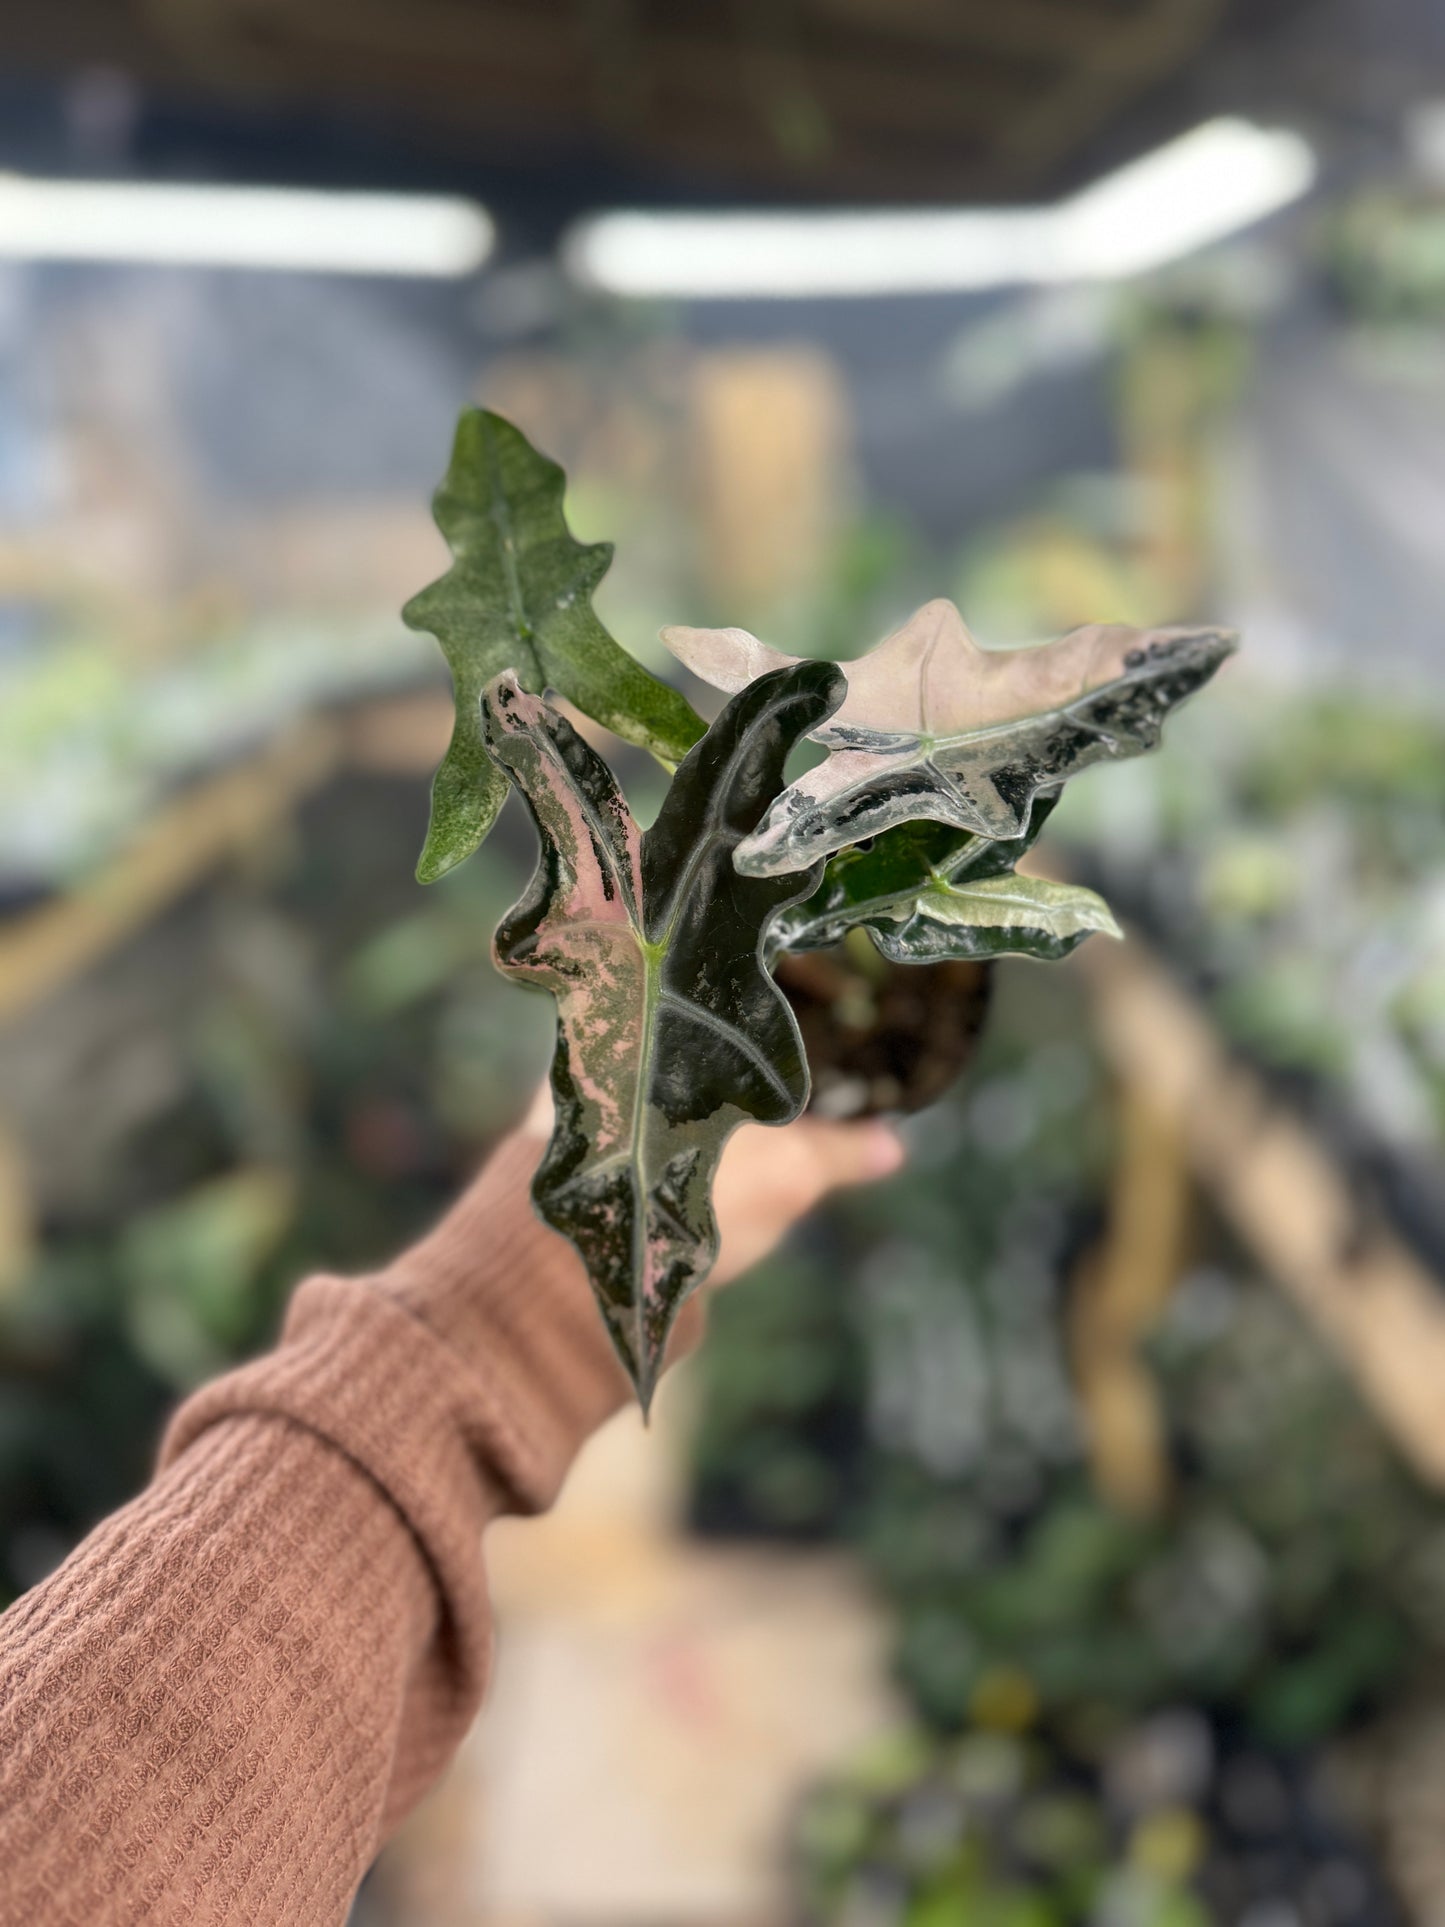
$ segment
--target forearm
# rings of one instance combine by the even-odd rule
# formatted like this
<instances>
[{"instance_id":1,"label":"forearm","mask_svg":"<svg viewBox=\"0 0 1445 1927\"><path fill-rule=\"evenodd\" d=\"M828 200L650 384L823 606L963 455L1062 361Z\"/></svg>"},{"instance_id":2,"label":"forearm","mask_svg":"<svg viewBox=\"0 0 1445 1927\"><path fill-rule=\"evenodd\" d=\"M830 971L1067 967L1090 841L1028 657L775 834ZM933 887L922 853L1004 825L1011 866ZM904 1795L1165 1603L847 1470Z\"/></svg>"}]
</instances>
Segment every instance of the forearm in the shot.
<instances>
[{"instance_id":1,"label":"forearm","mask_svg":"<svg viewBox=\"0 0 1445 1927\"><path fill-rule=\"evenodd\" d=\"M0 1620L0 1920L16 1923L339 1920L379 1838L416 1661L434 1641L439 1600L417 1540L360 1469L316 1434L277 1418L241 1415L213 1426L136 1501L102 1524L62 1567ZM420 1740L436 1719L411 1722Z\"/></svg>"},{"instance_id":2,"label":"forearm","mask_svg":"<svg viewBox=\"0 0 1445 1927\"><path fill-rule=\"evenodd\" d=\"M532 1218L525 1193L539 1142L511 1139L436 1232L371 1281L313 1280L298 1292L277 1350L197 1393L172 1423L158 1479L0 1622L0 1922L339 1921L387 1829L437 1776L475 1713L484 1686L491 1638L479 1539L490 1517L549 1504L580 1442L626 1395L572 1250Z\"/></svg>"}]
</instances>

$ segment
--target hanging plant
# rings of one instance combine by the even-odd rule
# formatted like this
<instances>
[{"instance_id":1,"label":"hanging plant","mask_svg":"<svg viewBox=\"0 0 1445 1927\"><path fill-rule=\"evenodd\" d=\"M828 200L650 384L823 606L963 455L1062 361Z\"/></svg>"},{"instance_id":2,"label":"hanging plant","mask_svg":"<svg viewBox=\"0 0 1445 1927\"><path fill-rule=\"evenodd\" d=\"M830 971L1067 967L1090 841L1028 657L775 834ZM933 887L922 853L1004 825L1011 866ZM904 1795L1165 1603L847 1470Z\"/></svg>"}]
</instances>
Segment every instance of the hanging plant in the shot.
<instances>
[{"instance_id":1,"label":"hanging plant","mask_svg":"<svg viewBox=\"0 0 1445 1927\"><path fill-rule=\"evenodd\" d=\"M1220 630L1088 627L1038 649L982 650L951 603L934 601L848 669L782 655L742 630L666 629L663 639L684 664L731 697L712 727L617 644L590 606L612 548L577 543L565 524L563 473L496 414L464 413L434 513L455 558L450 571L406 606L405 621L437 635L452 670L457 722L435 784L420 879L436 879L478 848L513 785L530 811L542 850L529 890L498 926L493 951L501 971L556 998L555 1129L533 1184L535 1207L581 1254L613 1342L646 1408L673 1319L717 1254L711 1183L726 1138L745 1119L782 1125L805 1109L811 1084L802 1033L777 976L789 955L872 940L882 967L974 964L1009 952L1056 960L1095 932L1120 934L1105 903L1089 890L1016 873L1069 777L1091 764L1153 749L1167 713L1205 683L1235 646ZM608 766L549 699L550 691L660 760L673 776L655 824L640 831ZM804 736L824 746L826 758L790 785L784 765Z\"/></svg>"}]
</instances>

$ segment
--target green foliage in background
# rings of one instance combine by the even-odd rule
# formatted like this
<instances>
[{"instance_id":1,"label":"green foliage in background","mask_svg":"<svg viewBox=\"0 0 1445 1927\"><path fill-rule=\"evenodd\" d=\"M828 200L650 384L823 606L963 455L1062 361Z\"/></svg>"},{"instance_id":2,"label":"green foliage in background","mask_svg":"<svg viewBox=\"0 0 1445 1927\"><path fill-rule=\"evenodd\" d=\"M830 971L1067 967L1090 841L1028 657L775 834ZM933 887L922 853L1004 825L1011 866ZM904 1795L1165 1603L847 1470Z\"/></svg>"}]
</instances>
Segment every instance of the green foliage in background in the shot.
<instances>
[{"instance_id":1,"label":"green foliage in background","mask_svg":"<svg viewBox=\"0 0 1445 1927\"><path fill-rule=\"evenodd\" d=\"M416 1237L455 1196L546 1060L548 1021L541 1004L511 996L495 975L485 937L507 902L523 852L503 834L467 868L419 900L408 866L423 806L414 784L354 777L302 810L292 837L264 869L222 873L0 1042L0 1068L15 1125L26 1129L38 1220L37 1255L0 1300L0 1604L42 1576L95 1520L146 1484L164 1418L181 1394L268 1341L294 1284L313 1269L366 1271Z\"/></svg>"},{"instance_id":2,"label":"green foliage in background","mask_svg":"<svg viewBox=\"0 0 1445 1927\"><path fill-rule=\"evenodd\" d=\"M1297 1913L1341 1927L1394 1927L1399 1912L1377 1868L1326 1789L1295 1763L1242 1746L1193 1711L1173 1709L1150 1719L1126 1724L1081 1750L1045 1736L983 1725L945 1742L908 1727L885 1735L808 1793L797 1820L793 1846L804 1919L812 1927L864 1919L875 1927L1201 1927Z\"/></svg>"},{"instance_id":3,"label":"green foliage in background","mask_svg":"<svg viewBox=\"0 0 1445 1927\"><path fill-rule=\"evenodd\" d=\"M1227 689L1180 720L1167 761L1124 769L1114 784L1071 796L1054 821L1080 867L1175 960L1230 1036L1342 1141L1364 1142L1412 1193L1418 1218L1431 1220L1429 1257L1445 1258L1445 993L1445 717L1341 690Z\"/></svg>"},{"instance_id":4,"label":"green foliage in background","mask_svg":"<svg viewBox=\"0 0 1445 1927\"><path fill-rule=\"evenodd\" d=\"M1445 1650L1445 1524L1310 1330L1227 1246L1205 1253L1177 1291L1151 1353L1175 1464L1175 1498L1163 1517L1141 1523L1113 1510L1091 1486L1062 1334L1071 1263L1099 1225L1109 1152L1108 1093L1055 976L1012 965L970 1081L930 1114L911 1169L878 1192L832 1204L799 1253L721 1299L701 1366L705 1387L694 1510L713 1529L842 1537L859 1546L895 1620L897 1673L920 1717L943 1731L961 1730L1005 1679L1019 1683L1027 1717L1067 1730L1183 1702L1211 1708L1269 1745L1312 1745L1399 1690ZM795 1395L773 1364L807 1344L835 1363L832 1381L814 1374ZM781 1489L770 1479L769 1460L796 1468Z\"/></svg>"}]
</instances>

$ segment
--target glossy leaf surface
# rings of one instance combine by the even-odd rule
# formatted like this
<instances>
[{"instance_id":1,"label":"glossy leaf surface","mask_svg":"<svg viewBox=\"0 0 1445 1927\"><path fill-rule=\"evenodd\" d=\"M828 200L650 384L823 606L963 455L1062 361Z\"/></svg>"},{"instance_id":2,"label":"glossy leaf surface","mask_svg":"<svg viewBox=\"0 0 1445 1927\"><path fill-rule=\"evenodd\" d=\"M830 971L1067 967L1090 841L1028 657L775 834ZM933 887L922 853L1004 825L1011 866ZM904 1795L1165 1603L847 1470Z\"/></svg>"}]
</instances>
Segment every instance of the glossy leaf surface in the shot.
<instances>
[{"instance_id":1,"label":"glossy leaf surface","mask_svg":"<svg viewBox=\"0 0 1445 1927\"><path fill-rule=\"evenodd\" d=\"M1058 798L1048 795L1037 800L1027 832L1017 839L991 840L929 821L901 825L884 833L871 847L845 851L828 862L817 890L777 918L770 941L778 949L803 950L833 946L855 927L866 927L880 951L896 964L984 960L1004 954L1023 954L1052 961L1066 956L1091 933L1121 934L1107 904L1096 893L1080 887L1016 874L1015 865L1035 841Z\"/></svg>"},{"instance_id":2,"label":"glossy leaf surface","mask_svg":"<svg viewBox=\"0 0 1445 1927\"><path fill-rule=\"evenodd\" d=\"M429 829L417 871L422 881L433 881L470 855L484 839L507 793L507 781L486 753L478 710L482 691L497 674L511 670L522 688L538 693L554 687L586 714L670 765L679 761L705 727L680 694L650 674L613 639L591 607L591 597L611 563L612 544L579 544L565 524L563 470L535 450L515 426L490 411L469 409L459 419L449 470L433 501L434 517L455 559L450 570L407 603L402 616L408 626L437 636L452 672L456 713L452 739L434 782Z\"/></svg>"},{"instance_id":3,"label":"glossy leaf surface","mask_svg":"<svg viewBox=\"0 0 1445 1927\"><path fill-rule=\"evenodd\" d=\"M940 600L927 604L867 656L847 666L848 696L826 726L813 733L832 753L782 794L738 853L739 867L753 874L778 874L908 822L927 819L993 839L1015 839L1024 834L1035 798L1096 761L1135 755L1156 746L1167 713L1206 682L1235 646L1234 637L1218 629L1142 631L1120 625L1090 626L1035 649L984 650L974 641L953 604ZM792 662L741 630L664 630L668 646L696 673L725 690L739 686L762 667Z\"/></svg>"},{"instance_id":4,"label":"glossy leaf surface","mask_svg":"<svg viewBox=\"0 0 1445 1927\"><path fill-rule=\"evenodd\" d=\"M800 1113L808 1096L808 1074L796 1021L760 957L774 915L816 885L820 871L754 879L736 871L733 855L782 786L785 760L799 737L819 724L843 694L843 676L832 664L813 662L764 676L735 698L678 768L654 826L641 834L605 765L558 713L507 675L492 683L482 705L487 748L515 782L533 814L543 850L529 890L497 929L494 954L503 971L552 992L558 1004L558 1038L552 1069L555 1130L533 1185L539 1213L578 1248L588 1270L610 1333L646 1407L675 1312L712 1264L718 1239L709 1190L723 1144L740 1121L785 1124Z\"/></svg>"}]
</instances>

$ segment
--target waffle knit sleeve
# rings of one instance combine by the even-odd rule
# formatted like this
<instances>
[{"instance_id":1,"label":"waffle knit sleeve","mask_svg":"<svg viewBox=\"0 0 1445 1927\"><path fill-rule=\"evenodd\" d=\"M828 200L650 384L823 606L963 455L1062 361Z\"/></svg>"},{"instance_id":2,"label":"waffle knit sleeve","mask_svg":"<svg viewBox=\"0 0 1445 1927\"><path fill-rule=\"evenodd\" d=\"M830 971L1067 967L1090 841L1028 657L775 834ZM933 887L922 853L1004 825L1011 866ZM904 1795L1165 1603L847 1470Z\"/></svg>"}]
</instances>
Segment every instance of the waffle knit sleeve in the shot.
<instances>
[{"instance_id":1,"label":"waffle knit sleeve","mask_svg":"<svg viewBox=\"0 0 1445 1927\"><path fill-rule=\"evenodd\" d=\"M540 1144L520 1135L507 1141L438 1228L375 1278L312 1278L296 1292L277 1349L198 1391L172 1420L155 1480L135 1501L100 1524L56 1572L0 1617L0 1927L234 1922L322 1927L343 1921L359 1881L389 1831L443 1769L477 1710L488 1673L491 1634L480 1541L492 1517L547 1506L581 1442L627 1395L573 1251L532 1216L526 1193Z\"/></svg>"}]
</instances>

